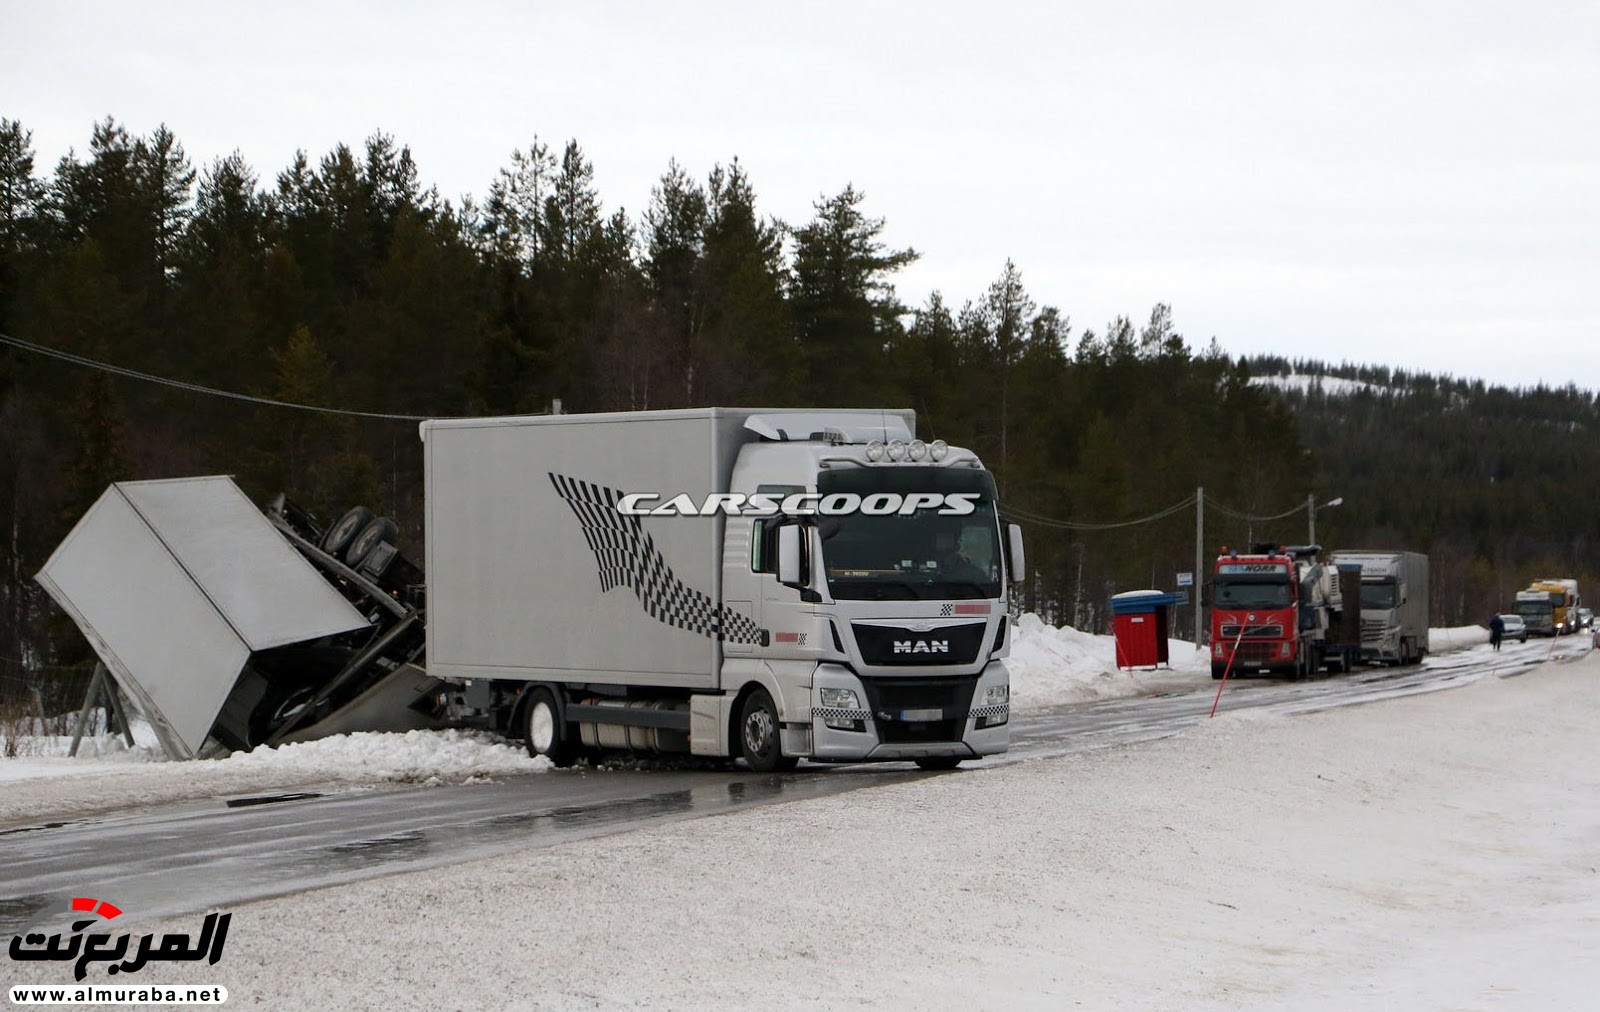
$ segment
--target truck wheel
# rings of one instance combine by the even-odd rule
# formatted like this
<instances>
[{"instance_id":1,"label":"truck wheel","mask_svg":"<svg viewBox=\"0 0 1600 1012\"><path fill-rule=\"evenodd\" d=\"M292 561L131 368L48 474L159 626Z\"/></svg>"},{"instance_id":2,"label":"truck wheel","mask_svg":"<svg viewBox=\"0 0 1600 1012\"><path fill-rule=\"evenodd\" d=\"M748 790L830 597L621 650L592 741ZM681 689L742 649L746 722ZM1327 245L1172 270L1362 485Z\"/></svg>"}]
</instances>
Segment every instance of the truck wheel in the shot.
<instances>
[{"instance_id":1,"label":"truck wheel","mask_svg":"<svg viewBox=\"0 0 1600 1012\"><path fill-rule=\"evenodd\" d=\"M350 544L345 556L346 564L353 568L359 567L362 563L380 543L395 544L398 536L398 526L391 518L381 517L372 520L363 527L360 532Z\"/></svg>"},{"instance_id":2,"label":"truck wheel","mask_svg":"<svg viewBox=\"0 0 1600 1012\"><path fill-rule=\"evenodd\" d=\"M953 770L963 761L963 757L955 756L934 756L915 759L915 763L920 769L932 771Z\"/></svg>"},{"instance_id":3,"label":"truck wheel","mask_svg":"<svg viewBox=\"0 0 1600 1012\"><path fill-rule=\"evenodd\" d=\"M1226 664L1211 663L1211 675L1214 680L1221 680L1225 677L1226 671Z\"/></svg>"},{"instance_id":4,"label":"truck wheel","mask_svg":"<svg viewBox=\"0 0 1600 1012\"><path fill-rule=\"evenodd\" d=\"M754 772L763 773L794 769L798 762L798 758L783 756L781 748L778 713L770 695L764 688L757 687L747 696L741 709L739 724L739 740L742 754L748 767Z\"/></svg>"},{"instance_id":5,"label":"truck wheel","mask_svg":"<svg viewBox=\"0 0 1600 1012\"><path fill-rule=\"evenodd\" d=\"M372 511L363 506L356 506L345 513L323 536L321 547L328 554L337 556L374 518Z\"/></svg>"},{"instance_id":6,"label":"truck wheel","mask_svg":"<svg viewBox=\"0 0 1600 1012\"><path fill-rule=\"evenodd\" d=\"M572 764L575 753L574 743L560 715L554 695L547 688L539 687L531 690L522 710L522 729L524 742L530 755L534 757L544 756L559 768Z\"/></svg>"}]
</instances>

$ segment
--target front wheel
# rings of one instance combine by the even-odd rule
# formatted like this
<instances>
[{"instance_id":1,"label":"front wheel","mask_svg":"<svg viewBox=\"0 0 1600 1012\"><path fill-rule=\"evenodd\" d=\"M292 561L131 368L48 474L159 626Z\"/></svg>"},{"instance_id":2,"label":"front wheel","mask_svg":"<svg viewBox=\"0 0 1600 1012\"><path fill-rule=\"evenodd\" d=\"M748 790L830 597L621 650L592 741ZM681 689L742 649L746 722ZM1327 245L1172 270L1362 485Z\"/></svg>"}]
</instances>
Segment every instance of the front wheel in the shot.
<instances>
[{"instance_id":1,"label":"front wheel","mask_svg":"<svg viewBox=\"0 0 1600 1012\"><path fill-rule=\"evenodd\" d=\"M544 756L559 768L571 765L576 753L575 743L566 725L560 718L560 712L553 694L548 688L533 688L523 707L522 737L531 757Z\"/></svg>"},{"instance_id":2,"label":"front wheel","mask_svg":"<svg viewBox=\"0 0 1600 1012\"><path fill-rule=\"evenodd\" d=\"M780 725L778 713L770 695L765 689L757 687L747 696L742 708L739 723L739 736L741 751L747 765L752 772L767 773L793 769L799 763L797 758L783 755L779 730Z\"/></svg>"}]
</instances>

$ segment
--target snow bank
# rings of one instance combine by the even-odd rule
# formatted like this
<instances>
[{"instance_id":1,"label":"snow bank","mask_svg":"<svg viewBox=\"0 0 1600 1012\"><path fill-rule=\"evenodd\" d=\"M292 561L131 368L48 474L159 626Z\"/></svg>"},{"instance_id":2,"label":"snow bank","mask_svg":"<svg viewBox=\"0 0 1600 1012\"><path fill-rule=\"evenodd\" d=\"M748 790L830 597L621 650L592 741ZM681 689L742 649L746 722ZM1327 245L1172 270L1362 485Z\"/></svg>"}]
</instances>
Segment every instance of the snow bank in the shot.
<instances>
[{"instance_id":1,"label":"snow bank","mask_svg":"<svg viewBox=\"0 0 1600 1012\"><path fill-rule=\"evenodd\" d=\"M218 767L245 770L259 769L310 776L336 777L353 773L385 782L427 782L460 780L504 774L540 772L553 768L548 759L530 757L525 749L489 732L453 730L437 731L414 730L402 733L362 732L234 754L217 762Z\"/></svg>"},{"instance_id":2,"label":"snow bank","mask_svg":"<svg viewBox=\"0 0 1600 1012\"><path fill-rule=\"evenodd\" d=\"M171 761L152 749L120 750L102 740L100 747L111 750L97 758L48 756L1 760L0 823L17 819L80 815L180 801L283 789L348 789L390 784L470 783L501 775L544 772L552 767L548 760L531 758L522 747L488 732L451 730L396 733L365 732L235 754L217 760Z\"/></svg>"},{"instance_id":3,"label":"snow bank","mask_svg":"<svg viewBox=\"0 0 1600 1012\"><path fill-rule=\"evenodd\" d=\"M1149 694L1156 684L1148 670L1133 672L1117 669L1114 636L1086 633L1070 627L1052 627L1033 613L1025 613L1015 621L1009 664L1013 708L1021 713L1065 704ZM1160 685L1168 688L1174 677L1190 682L1196 673L1210 675L1205 654L1196 652L1190 641L1169 640L1171 671L1160 675Z\"/></svg>"},{"instance_id":4,"label":"snow bank","mask_svg":"<svg viewBox=\"0 0 1600 1012\"><path fill-rule=\"evenodd\" d=\"M1490 634L1484 626L1465 626L1464 627L1434 628L1429 630L1429 651L1435 653L1440 653L1488 643Z\"/></svg>"}]
</instances>

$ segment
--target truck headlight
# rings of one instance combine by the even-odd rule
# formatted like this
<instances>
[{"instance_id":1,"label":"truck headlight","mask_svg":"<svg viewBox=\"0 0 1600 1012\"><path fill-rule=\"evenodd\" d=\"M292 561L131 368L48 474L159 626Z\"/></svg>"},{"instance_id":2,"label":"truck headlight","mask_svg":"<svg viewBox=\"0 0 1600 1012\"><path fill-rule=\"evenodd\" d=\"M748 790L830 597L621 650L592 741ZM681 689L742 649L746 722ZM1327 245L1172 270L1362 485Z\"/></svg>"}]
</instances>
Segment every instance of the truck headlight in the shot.
<instances>
[{"instance_id":1,"label":"truck headlight","mask_svg":"<svg viewBox=\"0 0 1600 1012\"><path fill-rule=\"evenodd\" d=\"M1280 656L1284 658L1289 658L1291 651L1291 645L1288 641L1282 643L1280 649Z\"/></svg>"},{"instance_id":2,"label":"truck headlight","mask_svg":"<svg viewBox=\"0 0 1600 1012\"><path fill-rule=\"evenodd\" d=\"M1009 703L1009 684L1000 684L988 686L985 690L983 705L995 705Z\"/></svg>"},{"instance_id":3,"label":"truck headlight","mask_svg":"<svg viewBox=\"0 0 1600 1012\"><path fill-rule=\"evenodd\" d=\"M852 689L844 688L829 688L825 687L820 689L820 695L821 705L828 708L849 709L853 710L860 709L857 693Z\"/></svg>"}]
</instances>

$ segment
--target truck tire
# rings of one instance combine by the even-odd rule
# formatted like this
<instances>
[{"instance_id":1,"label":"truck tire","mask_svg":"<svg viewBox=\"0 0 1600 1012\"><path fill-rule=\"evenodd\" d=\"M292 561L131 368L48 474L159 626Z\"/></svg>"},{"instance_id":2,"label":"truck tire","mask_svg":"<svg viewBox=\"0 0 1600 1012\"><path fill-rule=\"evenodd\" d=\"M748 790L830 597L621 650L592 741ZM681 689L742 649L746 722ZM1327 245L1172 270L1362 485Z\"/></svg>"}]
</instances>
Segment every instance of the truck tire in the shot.
<instances>
[{"instance_id":1,"label":"truck tire","mask_svg":"<svg viewBox=\"0 0 1600 1012\"><path fill-rule=\"evenodd\" d=\"M791 770L798 764L798 758L784 756L781 748L780 723L778 713L770 695L764 688L756 687L747 695L741 708L738 726L738 738L741 754L752 772L764 773Z\"/></svg>"},{"instance_id":2,"label":"truck tire","mask_svg":"<svg viewBox=\"0 0 1600 1012\"><path fill-rule=\"evenodd\" d=\"M353 568L359 567L380 543L395 544L399 530L398 526L391 518L379 517L368 522L350 543L345 555L345 563Z\"/></svg>"},{"instance_id":3,"label":"truck tire","mask_svg":"<svg viewBox=\"0 0 1600 1012\"><path fill-rule=\"evenodd\" d=\"M1226 664L1220 664L1215 662L1211 664L1211 675L1214 680L1222 680L1225 676L1227 669Z\"/></svg>"},{"instance_id":4,"label":"truck tire","mask_svg":"<svg viewBox=\"0 0 1600 1012\"><path fill-rule=\"evenodd\" d=\"M524 743L531 757L545 756L557 767L570 766L576 754L575 743L567 726L560 718L560 711L553 693L545 687L536 687L529 690L528 696L521 709L521 727Z\"/></svg>"},{"instance_id":5,"label":"truck tire","mask_svg":"<svg viewBox=\"0 0 1600 1012\"><path fill-rule=\"evenodd\" d=\"M932 771L954 770L963 761L963 757L957 756L937 756L919 758L914 761L920 769Z\"/></svg>"},{"instance_id":6,"label":"truck tire","mask_svg":"<svg viewBox=\"0 0 1600 1012\"><path fill-rule=\"evenodd\" d=\"M338 556L374 518L372 511L363 506L356 506L347 511L337 522L326 531L321 546L324 551L331 555Z\"/></svg>"}]
</instances>

